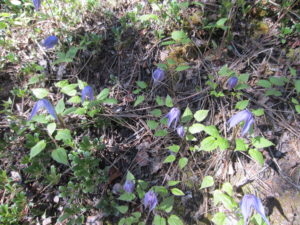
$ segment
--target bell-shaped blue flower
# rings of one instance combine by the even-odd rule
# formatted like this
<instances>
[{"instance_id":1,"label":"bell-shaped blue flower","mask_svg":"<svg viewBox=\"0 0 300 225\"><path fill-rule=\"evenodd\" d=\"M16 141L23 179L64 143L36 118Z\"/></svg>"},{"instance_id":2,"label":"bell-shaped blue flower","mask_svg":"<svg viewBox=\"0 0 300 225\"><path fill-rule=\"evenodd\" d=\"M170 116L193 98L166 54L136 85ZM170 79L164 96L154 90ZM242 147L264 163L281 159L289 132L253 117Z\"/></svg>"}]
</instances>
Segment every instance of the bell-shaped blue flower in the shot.
<instances>
[{"instance_id":1,"label":"bell-shaped blue flower","mask_svg":"<svg viewBox=\"0 0 300 225\"><path fill-rule=\"evenodd\" d=\"M244 127L242 129L242 136L243 136L250 130L251 126L254 122L254 118L252 113L248 110L247 109L242 111L241 111L236 114L233 116L231 118L228 122L229 123L229 127L230 129L238 124L243 121L245 122Z\"/></svg>"},{"instance_id":2,"label":"bell-shaped blue flower","mask_svg":"<svg viewBox=\"0 0 300 225\"><path fill-rule=\"evenodd\" d=\"M254 195L250 194L245 194L240 204L240 208L242 212L242 214L244 218L244 224L247 225L248 219L250 217L252 208L256 210L261 216L265 222L269 225L271 225L270 224L265 214L264 208L260 199Z\"/></svg>"},{"instance_id":3,"label":"bell-shaped blue flower","mask_svg":"<svg viewBox=\"0 0 300 225\"><path fill-rule=\"evenodd\" d=\"M126 180L123 186L124 191L128 193L132 193L134 191L135 185L133 181L131 180Z\"/></svg>"},{"instance_id":4,"label":"bell-shaped blue flower","mask_svg":"<svg viewBox=\"0 0 300 225\"><path fill-rule=\"evenodd\" d=\"M33 0L33 3L36 11L38 11L41 5L41 0Z\"/></svg>"},{"instance_id":5,"label":"bell-shaped blue flower","mask_svg":"<svg viewBox=\"0 0 300 225\"><path fill-rule=\"evenodd\" d=\"M53 48L58 42L58 38L56 36L52 35L52 36L47 37L44 41L42 45L46 48L49 49L49 48Z\"/></svg>"},{"instance_id":6,"label":"bell-shaped blue flower","mask_svg":"<svg viewBox=\"0 0 300 225\"><path fill-rule=\"evenodd\" d=\"M145 208L148 208L148 206L150 211L151 211L155 208L158 203L158 200L156 194L151 190L149 191L145 194L143 201L143 205L144 203Z\"/></svg>"},{"instance_id":7,"label":"bell-shaped blue flower","mask_svg":"<svg viewBox=\"0 0 300 225\"><path fill-rule=\"evenodd\" d=\"M91 86L88 86L84 87L84 88L81 93L82 103L87 99L90 101L94 100L94 94L93 90Z\"/></svg>"},{"instance_id":8,"label":"bell-shaped blue flower","mask_svg":"<svg viewBox=\"0 0 300 225\"><path fill-rule=\"evenodd\" d=\"M238 78L234 76L232 77L230 77L227 82L227 88L230 90L234 88L237 84L238 82Z\"/></svg>"},{"instance_id":9,"label":"bell-shaped blue flower","mask_svg":"<svg viewBox=\"0 0 300 225\"><path fill-rule=\"evenodd\" d=\"M165 73L162 69L158 68L157 69L156 68L152 74L152 76L154 83L155 84L161 82L163 80L164 80L165 77Z\"/></svg>"},{"instance_id":10,"label":"bell-shaped blue flower","mask_svg":"<svg viewBox=\"0 0 300 225\"><path fill-rule=\"evenodd\" d=\"M177 127L176 130L177 134L182 138L183 138L185 134L184 127L181 125Z\"/></svg>"},{"instance_id":11,"label":"bell-shaped blue flower","mask_svg":"<svg viewBox=\"0 0 300 225\"><path fill-rule=\"evenodd\" d=\"M57 121L58 119L58 118L56 114L55 110L50 102L46 99L42 99L35 103L35 104L33 108L30 116L29 119L30 120L35 116L40 108L45 108L51 116L55 118Z\"/></svg>"},{"instance_id":12,"label":"bell-shaped blue flower","mask_svg":"<svg viewBox=\"0 0 300 225\"><path fill-rule=\"evenodd\" d=\"M177 126L177 124L180 118L181 113L179 109L175 107L173 107L165 117L168 119L168 127L170 127L174 120L174 130Z\"/></svg>"}]
</instances>

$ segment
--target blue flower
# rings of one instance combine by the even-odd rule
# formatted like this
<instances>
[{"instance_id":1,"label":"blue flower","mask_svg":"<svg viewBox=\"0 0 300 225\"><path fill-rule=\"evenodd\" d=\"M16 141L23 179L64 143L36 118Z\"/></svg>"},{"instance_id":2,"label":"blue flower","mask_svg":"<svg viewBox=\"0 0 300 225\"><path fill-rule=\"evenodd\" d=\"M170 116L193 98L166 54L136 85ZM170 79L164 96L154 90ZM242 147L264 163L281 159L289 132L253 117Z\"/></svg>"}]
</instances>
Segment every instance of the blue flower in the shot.
<instances>
[{"instance_id":1,"label":"blue flower","mask_svg":"<svg viewBox=\"0 0 300 225\"><path fill-rule=\"evenodd\" d=\"M175 107L171 109L169 113L165 116L168 120L168 127L170 127L174 120L174 130L177 126L177 124L180 118L181 113L179 109Z\"/></svg>"},{"instance_id":2,"label":"blue flower","mask_svg":"<svg viewBox=\"0 0 300 225\"><path fill-rule=\"evenodd\" d=\"M237 84L238 82L238 78L234 76L232 77L230 77L227 82L227 86L229 90L233 89Z\"/></svg>"},{"instance_id":3,"label":"blue flower","mask_svg":"<svg viewBox=\"0 0 300 225\"><path fill-rule=\"evenodd\" d=\"M254 208L261 216L265 222L269 225L271 225L270 224L265 214L264 208L260 199L254 195L250 194L246 194L240 203L240 207L244 218L244 224L247 225L248 219L251 213L251 208Z\"/></svg>"},{"instance_id":4,"label":"blue flower","mask_svg":"<svg viewBox=\"0 0 300 225\"><path fill-rule=\"evenodd\" d=\"M152 73L152 77L154 81L154 84L161 82L163 79L164 81L165 75L165 73L162 69L158 68Z\"/></svg>"},{"instance_id":5,"label":"blue flower","mask_svg":"<svg viewBox=\"0 0 300 225\"><path fill-rule=\"evenodd\" d=\"M133 181L131 180L126 180L123 186L124 191L128 193L132 193L134 191L135 185Z\"/></svg>"},{"instance_id":6,"label":"blue flower","mask_svg":"<svg viewBox=\"0 0 300 225\"><path fill-rule=\"evenodd\" d=\"M249 130L251 126L254 122L254 118L252 113L248 110L247 109L242 111L241 111L233 116L231 118L228 122L230 127L229 127L230 129L235 126L239 123L243 121L245 122L244 126L242 130L242 136L244 136Z\"/></svg>"},{"instance_id":7,"label":"blue flower","mask_svg":"<svg viewBox=\"0 0 300 225\"><path fill-rule=\"evenodd\" d=\"M38 11L41 5L41 0L33 0L33 3L36 11Z\"/></svg>"},{"instance_id":8,"label":"blue flower","mask_svg":"<svg viewBox=\"0 0 300 225\"><path fill-rule=\"evenodd\" d=\"M50 102L46 99L42 99L35 103L35 104L33 108L30 116L29 119L30 120L35 116L40 108L45 108L51 116L55 118L57 121L58 119L58 118L56 114L55 110Z\"/></svg>"},{"instance_id":9,"label":"blue flower","mask_svg":"<svg viewBox=\"0 0 300 225\"><path fill-rule=\"evenodd\" d=\"M88 98L90 101L94 100L94 93L92 87L88 86L84 87L84 88L81 93L82 103Z\"/></svg>"},{"instance_id":10,"label":"blue flower","mask_svg":"<svg viewBox=\"0 0 300 225\"><path fill-rule=\"evenodd\" d=\"M178 135L182 138L183 138L185 134L184 127L181 125L177 127L176 130Z\"/></svg>"},{"instance_id":11,"label":"blue flower","mask_svg":"<svg viewBox=\"0 0 300 225\"><path fill-rule=\"evenodd\" d=\"M58 42L58 38L56 36L52 35L52 36L47 37L44 41L42 45L46 48L49 49L49 48L53 48Z\"/></svg>"},{"instance_id":12,"label":"blue flower","mask_svg":"<svg viewBox=\"0 0 300 225\"><path fill-rule=\"evenodd\" d=\"M146 209L147 208L149 207L150 212L151 211L155 208L158 203L157 197L155 193L151 190L149 191L145 194L143 202Z\"/></svg>"}]
</instances>

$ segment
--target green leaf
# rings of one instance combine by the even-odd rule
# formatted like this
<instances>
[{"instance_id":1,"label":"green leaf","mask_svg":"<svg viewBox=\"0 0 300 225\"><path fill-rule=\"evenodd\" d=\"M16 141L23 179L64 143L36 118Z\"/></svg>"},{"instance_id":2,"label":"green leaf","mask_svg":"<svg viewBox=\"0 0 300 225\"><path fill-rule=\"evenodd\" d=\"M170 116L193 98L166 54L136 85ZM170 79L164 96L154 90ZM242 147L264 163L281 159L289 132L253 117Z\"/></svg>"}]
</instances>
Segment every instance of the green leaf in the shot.
<instances>
[{"instance_id":1,"label":"green leaf","mask_svg":"<svg viewBox=\"0 0 300 225\"><path fill-rule=\"evenodd\" d=\"M72 139L71 134L69 129L61 129L63 130L58 130L56 135L55 138L55 139L59 141L60 140L67 141Z\"/></svg>"},{"instance_id":2,"label":"green leaf","mask_svg":"<svg viewBox=\"0 0 300 225\"><path fill-rule=\"evenodd\" d=\"M46 145L46 144L45 140L40 140L42 141L39 141L36 145L31 148L30 153L30 159L31 159L36 156L43 150L45 149Z\"/></svg>"},{"instance_id":3,"label":"green leaf","mask_svg":"<svg viewBox=\"0 0 300 225\"><path fill-rule=\"evenodd\" d=\"M162 186L153 186L152 189L155 193L157 193L162 196L164 197L165 196L169 195L169 193L166 187Z\"/></svg>"},{"instance_id":4,"label":"green leaf","mask_svg":"<svg viewBox=\"0 0 300 225\"><path fill-rule=\"evenodd\" d=\"M226 216L225 213L221 212L216 213L213 217L212 220L212 222L213 222L217 225L225 225Z\"/></svg>"},{"instance_id":5,"label":"green leaf","mask_svg":"<svg viewBox=\"0 0 300 225\"><path fill-rule=\"evenodd\" d=\"M248 88L250 86L246 84L237 84L237 86L233 89L238 90L243 90Z\"/></svg>"},{"instance_id":6,"label":"green leaf","mask_svg":"<svg viewBox=\"0 0 300 225\"><path fill-rule=\"evenodd\" d=\"M69 85L62 87L61 92L69 96L74 96L78 93L77 92L75 88L79 85L77 84L69 84Z\"/></svg>"},{"instance_id":7,"label":"green leaf","mask_svg":"<svg viewBox=\"0 0 300 225\"><path fill-rule=\"evenodd\" d=\"M229 196L225 194L221 191L219 190L215 190L213 193L213 200L215 205L216 205L221 202L224 206L227 209L231 211L232 210L237 207L237 203L235 203L235 201Z\"/></svg>"},{"instance_id":8,"label":"green leaf","mask_svg":"<svg viewBox=\"0 0 300 225\"><path fill-rule=\"evenodd\" d=\"M51 136L55 130L56 128L56 123L49 123L47 126L47 130L50 135Z\"/></svg>"},{"instance_id":9,"label":"green leaf","mask_svg":"<svg viewBox=\"0 0 300 225\"><path fill-rule=\"evenodd\" d=\"M126 180L129 180L134 181L135 179L134 175L128 170L126 177Z\"/></svg>"},{"instance_id":10,"label":"green leaf","mask_svg":"<svg viewBox=\"0 0 300 225\"><path fill-rule=\"evenodd\" d=\"M237 102L235 108L240 110L244 110L248 105L249 104L249 100L245 100Z\"/></svg>"},{"instance_id":11,"label":"green leaf","mask_svg":"<svg viewBox=\"0 0 300 225\"><path fill-rule=\"evenodd\" d=\"M269 80L273 85L280 86L284 86L285 84L285 79L282 77L270 77Z\"/></svg>"},{"instance_id":12,"label":"green leaf","mask_svg":"<svg viewBox=\"0 0 300 225\"><path fill-rule=\"evenodd\" d=\"M72 97L66 102L71 103L77 104L81 102L81 98L78 96L74 96Z\"/></svg>"},{"instance_id":13,"label":"green leaf","mask_svg":"<svg viewBox=\"0 0 300 225\"><path fill-rule=\"evenodd\" d=\"M257 85L265 88L271 88L272 85L271 82L270 82L267 80L259 80L257 83Z\"/></svg>"},{"instance_id":14,"label":"green leaf","mask_svg":"<svg viewBox=\"0 0 300 225\"><path fill-rule=\"evenodd\" d=\"M138 96L134 104L134 108L135 107L143 102L145 98L143 95L139 95L141 96Z\"/></svg>"},{"instance_id":15,"label":"green leaf","mask_svg":"<svg viewBox=\"0 0 300 225\"><path fill-rule=\"evenodd\" d=\"M252 138L252 145L256 148L266 148L271 146L274 145L271 141L268 140L263 137L257 136L259 137Z\"/></svg>"},{"instance_id":16,"label":"green leaf","mask_svg":"<svg viewBox=\"0 0 300 225\"><path fill-rule=\"evenodd\" d=\"M223 66L222 66L218 73L220 76L229 76L234 74L234 72L228 68L227 64Z\"/></svg>"},{"instance_id":17,"label":"green leaf","mask_svg":"<svg viewBox=\"0 0 300 225\"><path fill-rule=\"evenodd\" d=\"M229 18L223 18L219 19L216 23L216 27L221 28L223 28L225 24L228 19Z\"/></svg>"},{"instance_id":18,"label":"green leaf","mask_svg":"<svg viewBox=\"0 0 300 225\"><path fill-rule=\"evenodd\" d=\"M295 109L298 114L300 114L300 105L295 105Z\"/></svg>"},{"instance_id":19,"label":"green leaf","mask_svg":"<svg viewBox=\"0 0 300 225\"><path fill-rule=\"evenodd\" d=\"M219 147L219 149L223 151L228 149L229 148L229 144L228 140L224 138L219 136L218 138L217 136L217 143Z\"/></svg>"},{"instance_id":20,"label":"green leaf","mask_svg":"<svg viewBox=\"0 0 300 225\"><path fill-rule=\"evenodd\" d=\"M293 98L292 99L291 101L293 101L291 102L297 105L299 105L299 101L297 99Z\"/></svg>"},{"instance_id":21,"label":"green leaf","mask_svg":"<svg viewBox=\"0 0 300 225\"><path fill-rule=\"evenodd\" d=\"M141 16L138 18L141 22L143 22L148 21L152 19L155 20L159 20L159 17L157 15L153 14L146 14Z\"/></svg>"},{"instance_id":22,"label":"green leaf","mask_svg":"<svg viewBox=\"0 0 300 225\"><path fill-rule=\"evenodd\" d=\"M280 91L273 89L269 89L271 90L267 90L265 93L266 96L273 96L277 97L282 96L282 93Z\"/></svg>"},{"instance_id":23,"label":"green leaf","mask_svg":"<svg viewBox=\"0 0 300 225\"><path fill-rule=\"evenodd\" d=\"M261 109L251 110L251 112L256 116L260 116L264 115L264 109L260 108Z\"/></svg>"},{"instance_id":24,"label":"green leaf","mask_svg":"<svg viewBox=\"0 0 300 225\"><path fill-rule=\"evenodd\" d=\"M235 151L244 151L248 150L248 146L243 139L238 139L238 138L234 141L236 141L236 144Z\"/></svg>"},{"instance_id":25,"label":"green leaf","mask_svg":"<svg viewBox=\"0 0 300 225\"><path fill-rule=\"evenodd\" d=\"M297 93L299 94L300 92L300 80L296 80L294 81L295 83L295 88Z\"/></svg>"},{"instance_id":26,"label":"green leaf","mask_svg":"<svg viewBox=\"0 0 300 225\"><path fill-rule=\"evenodd\" d=\"M203 124L197 123L193 123L195 124L191 124L193 125L189 127L189 132L192 134L200 133L200 132L204 131L205 127Z\"/></svg>"},{"instance_id":27,"label":"green leaf","mask_svg":"<svg viewBox=\"0 0 300 225\"><path fill-rule=\"evenodd\" d=\"M56 83L55 82L55 87L62 88L65 86L69 85L69 84L68 80L64 80L60 81Z\"/></svg>"},{"instance_id":28,"label":"green leaf","mask_svg":"<svg viewBox=\"0 0 300 225\"><path fill-rule=\"evenodd\" d=\"M181 65L177 66L175 70L178 72L186 70L190 68L190 66L188 65Z\"/></svg>"},{"instance_id":29,"label":"green leaf","mask_svg":"<svg viewBox=\"0 0 300 225\"><path fill-rule=\"evenodd\" d=\"M206 138L201 141L200 150L208 151L212 151L216 149L218 146L217 141L216 143L216 138L212 136L210 136Z\"/></svg>"},{"instance_id":30,"label":"green leaf","mask_svg":"<svg viewBox=\"0 0 300 225\"><path fill-rule=\"evenodd\" d=\"M151 130L155 130L159 124L157 124L159 123L153 120L147 120L147 124L148 126Z\"/></svg>"},{"instance_id":31,"label":"green leaf","mask_svg":"<svg viewBox=\"0 0 300 225\"><path fill-rule=\"evenodd\" d=\"M66 151L64 148L59 148L57 149L53 151L52 150L51 156L54 160L65 165L68 165L68 159Z\"/></svg>"},{"instance_id":32,"label":"green leaf","mask_svg":"<svg viewBox=\"0 0 300 225\"><path fill-rule=\"evenodd\" d=\"M167 65L162 63L158 63L157 66L159 68L163 70L168 70L168 66Z\"/></svg>"},{"instance_id":33,"label":"green leaf","mask_svg":"<svg viewBox=\"0 0 300 225\"><path fill-rule=\"evenodd\" d=\"M184 225L184 224L181 219L177 216L173 214L174 215L171 215L168 219L168 225Z\"/></svg>"},{"instance_id":34,"label":"green leaf","mask_svg":"<svg viewBox=\"0 0 300 225\"><path fill-rule=\"evenodd\" d=\"M167 64L170 65L175 65L176 63L176 61L175 60L171 58L167 58Z\"/></svg>"},{"instance_id":35,"label":"green leaf","mask_svg":"<svg viewBox=\"0 0 300 225\"><path fill-rule=\"evenodd\" d=\"M136 81L137 85L142 89L143 89L147 88L147 84L145 82L141 81Z\"/></svg>"},{"instance_id":36,"label":"green leaf","mask_svg":"<svg viewBox=\"0 0 300 225\"><path fill-rule=\"evenodd\" d=\"M57 114L59 114L63 113L64 109L65 111L65 105L63 97L62 99L60 99L55 107L55 110Z\"/></svg>"},{"instance_id":37,"label":"green leaf","mask_svg":"<svg viewBox=\"0 0 300 225\"><path fill-rule=\"evenodd\" d=\"M172 188L171 191L173 195L178 196L184 196L185 195L180 189L176 188Z\"/></svg>"},{"instance_id":38,"label":"green leaf","mask_svg":"<svg viewBox=\"0 0 300 225\"><path fill-rule=\"evenodd\" d=\"M155 225L166 225L166 219L158 215L155 215L152 223Z\"/></svg>"},{"instance_id":39,"label":"green leaf","mask_svg":"<svg viewBox=\"0 0 300 225\"><path fill-rule=\"evenodd\" d=\"M163 200L163 202L159 205L159 209L165 211L166 213L170 213L172 211L174 202L174 198L172 195L171 197L167 197L167 198Z\"/></svg>"},{"instance_id":40,"label":"green leaf","mask_svg":"<svg viewBox=\"0 0 300 225\"><path fill-rule=\"evenodd\" d=\"M85 88L84 87L88 85L87 83L79 79L77 81L79 89L81 90Z\"/></svg>"},{"instance_id":41,"label":"green leaf","mask_svg":"<svg viewBox=\"0 0 300 225\"><path fill-rule=\"evenodd\" d=\"M178 184L179 183L181 182L179 181L168 181L168 186L174 186Z\"/></svg>"},{"instance_id":42,"label":"green leaf","mask_svg":"<svg viewBox=\"0 0 300 225\"><path fill-rule=\"evenodd\" d=\"M228 182L224 182L226 183L223 183L222 188L222 190L226 192L229 196L233 196L233 189L232 185Z\"/></svg>"},{"instance_id":43,"label":"green leaf","mask_svg":"<svg viewBox=\"0 0 300 225\"><path fill-rule=\"evenodd\" d=\"M180 169L182 169L186 166L188 162L188 158L184 157L180 158L180 159L178 163Z\"/></svg>"},{"instance_id":44,"label":"green leaf","mask_svg":"<svg viewBox=\"0 0 300 225\"><path fill-rule=\"evenodd\" d=\"M162 137L167 135L169 133L165 130L157 130L154 135L154 136L158 137Z\"/></svg>"},{"instance_id":45,"label":"green leaf","mask_svg":"<svg viewBox=\"0 0 300 225\"><path fill-rule=\"evenodd\" d=\"M103 103L113 105L118 103L118 101L116 99L112 98L107 98L103 100Z\"/></svg>"},{"instance_id":46,"label":"green leaf","mask_svg":"<svg viewBox=\"0 0 300 225\"><path fill-rule=\"evenodd\" d=\"M172 39L178 42L181 42L186 40L187 38L188 40L188 37L184 31L180 30L178 31L173 31L171 34Z\"/></svg>"},{"instance_id":47,"label":"green leaf","mask_svg":"<svg viewBox=\"0 0 300 225\"><path fill-rule=\"evenodd\" d=\"M108 88L104 88L97 96L96 99L101 101L105 99L109 96L110 90Z\"/></svg>"},{"instance_id":48,"label":"green leaf","mask_svg":"<svg viewBox=\"0 0 300 225\"><path fill-rule=\"evenodd\" d=\"M120 196L118 199L120 200L129 202L135 199L136 196L132 193L128 193L126 192L121 195Z\"/></svg>"},{"instance_id":49,"label":"green leaf","mask_svg":"<svg viewBox=\"0 0 300 225\"><path fill-rule=\"evenodd\" d=\"M156 97L156 102L159 106L163 106L164 104L164 103L163 99L159 96Z\"/></svg>"},{"instance_id":50,"label":"green leaf","mask_svg":"<svg viewBox=\"0 0 300 225\"><path fill-rule=\"evenodd\" d=\"M47 89L43 88L35 88L31 89L31 90L35 96L36 97L39 99L41 99L45 98L48 94L49 93Z\"/></svg>"},{"instance_id":51,"label":"green leaf","mask_svg":"<svg viewBox=\"0 0 300 225\"><path fill-rule=\"evenodd\" d=\"M173 144L173 145L167 147L167 149L168 149L173 152L176 153L179 151L180 147L181 146L177 145Z\"/></svg>"},{"instance_id":52,"label":"green leaf","mask_svg":"<svg viewBox=\"0 0 300 225\"><path fill-rule=\"evenodd\" d=\"M245 74L241 74L239 77L238 75L238 79L240 82L244 82L244 83L248 82L250 75L248 73L244 73Z\"/></svg>"},{"instance_id":53,"label":"green leaf","mask_svg":"<svg viewBox=\"0 0 300 225\"><path fill-rule=\"evenodd\" d=\"M198 122L200 122L204 120L207 116L209 112L209 110L198 110L194 115L195 120Z\"/></svg>"},{"instance_id":54,"label":"green leaf","mask_svg":"<svg viewBox=\"0 0 300 225\"><path fill-rule=\"evenodd\" d=\"M200 190L201 189L202 189L213 186L214 184L214 180L212 176L205 176L201 184Z\"/></svg>"},{"instance_id":55,"label":"green leaf","mask_svg":"<svg viewBox=\"0 0 300 225\"><path fill-rule=\"evenodd\" d=\"M168 95L167 95L166 99L165 103L166 102L165 104L166 106L171 108L172 106L173 108L172 98Z\"/></svg>"},{"instance_id":56,"label":"green leaf","mask_svg":"<svg viewBox=\"0 0 300 225\"><path fill-rule=\"evenodd\" d=\"M182 113L181 121L182 123L186 123L192 120L193 116L193 114L189 107L187 106L183 114Z\"/></svg>"},{"instance_id":57,"label":"green leaf","mask_svg":"<svg viewBox=\"0 0 300 225\"><path fill-rule=\"evenodd\" d=\"M150 114L156 117L161 117L162 113L160 109L155 109L151 111Z\"/></svg>"},{"instance_id":58,"label":"green leaf","mask_svg":"<svg viewBox=\"0 0 300 225\"><path fill-rule=\"evenodd\" d=\"M167 156L167 157L164 161L163 163L171 163L175 161L176 159L177 158L173 155L171 155Z\"/></svg>"},{"instance_id":59,"label":"green leaf","mask_svg":"<svg viewBox=\"0 0 300 225\"><path fill-rule=\"evenodd\" d=\"M128 206L126 205L121 205L123 206L117 205L116 207L118 211L122 213L123 214L125 214L128 210Z\"/></svg>"},{"instance_id":60,"label":"green leaf","mask_svg":"<svg viewBox=\"0 0 300 225\"><path fill-rule=\"evenodd\" d=\"M264 165L264 159L262 153L256 149L250 149L248 152L251 157L255 160L262 166Z\"/></svg>"},{"instance_id":61,"label":"green leaf","mask_svg":"<svg viewBox=\"0 0 300 225\"><path fill-rule=\"evenodd\" d=\"M217 126L211 125L210 126L206 126L204 129L204 130L207 134L217 138L218 137L220 136L218 129L215 127Z\"/></svg>"}]
</instances>

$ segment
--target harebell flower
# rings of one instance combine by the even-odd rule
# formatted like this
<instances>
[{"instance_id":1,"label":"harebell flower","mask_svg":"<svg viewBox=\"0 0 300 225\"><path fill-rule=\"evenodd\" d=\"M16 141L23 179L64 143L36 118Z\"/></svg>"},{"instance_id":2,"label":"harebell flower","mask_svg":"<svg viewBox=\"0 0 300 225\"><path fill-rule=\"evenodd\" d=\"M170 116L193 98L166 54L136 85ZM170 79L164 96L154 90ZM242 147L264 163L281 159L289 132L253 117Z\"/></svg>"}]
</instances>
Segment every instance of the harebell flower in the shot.
<instances>
[{"instance_id":1,"label":"harebell flower","mask_svg":"<svg viewBox=\"0 0 300 225\"><path fill-rule=\"evenodd\" d=\"M250 194L246 194L240 203L240 207L244 218L244 224L247 225L248 219L251 213L251 210L252 208L256 210L261 216L265 222L269 225L271 225L270 224L265 214L264 208L260 199L254 195Z\"/></svg>"}]
</instances>

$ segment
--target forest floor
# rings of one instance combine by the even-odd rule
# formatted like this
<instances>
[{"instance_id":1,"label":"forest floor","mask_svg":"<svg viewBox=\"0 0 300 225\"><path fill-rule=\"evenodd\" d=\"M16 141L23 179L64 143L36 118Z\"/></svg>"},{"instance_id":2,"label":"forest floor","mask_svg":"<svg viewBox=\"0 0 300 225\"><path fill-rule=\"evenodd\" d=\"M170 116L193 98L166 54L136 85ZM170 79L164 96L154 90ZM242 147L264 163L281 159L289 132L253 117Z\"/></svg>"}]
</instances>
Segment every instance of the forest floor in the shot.
<instances>
[{"instance_id":1,"label":"forest floor","mask_svg":"<svg viewBox=\"0 0 300 225\"><path fill-rule=\"evenodd\" d=\"M244 194L254 194L261 199L270 223L283 225L300 224L300 41L300 5L299 1L200 1L100 1L89 1L85 4L79 1L49 1L42 2L39 11L35 11L31 1L8 1L1 7L0 30L0 96L1 100L0 115L0 224L9 224L223 224L244 224L238 205ZM229 129L228 120L238 112L247 109L253 113L255 121L249 132L242 137L239 126ZM40 113L31 121L27 121L36 101L43 98L49 99L60 119L55 121L45 113ZM185 136L181 138L173 127L168 128L164 118L173 106L181 110L181 123L185 130ZM145 209L143 197L150 188L157 193L159 205L152 211ZM86 85L92 86L96 97L95 101L81 103L80 92ZM42 40L53 33L59 38L59 42L53 49L42 48ZM121 187L126 179L133 179L135 186L134 194L124 193ZM152 73L159 67L165 71L165 79L157 84L153 80ZM227 81L234 76L239 78L238 85L230 91ZM265 224L258 216L253 216L249 224Z\"/></svg>"}]
</instances>

